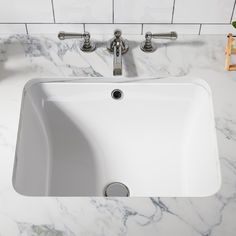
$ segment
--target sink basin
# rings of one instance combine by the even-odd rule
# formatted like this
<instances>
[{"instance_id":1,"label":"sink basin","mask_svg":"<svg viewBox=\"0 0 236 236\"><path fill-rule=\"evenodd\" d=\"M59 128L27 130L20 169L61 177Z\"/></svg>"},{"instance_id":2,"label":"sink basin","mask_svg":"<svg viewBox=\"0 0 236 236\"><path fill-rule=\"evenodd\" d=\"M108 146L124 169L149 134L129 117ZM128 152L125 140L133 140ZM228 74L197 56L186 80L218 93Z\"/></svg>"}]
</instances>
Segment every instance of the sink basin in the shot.
<instances>
[{"instance_id":1,"label":"sink basin","mask_svg":"<svg viewBox=\"0 0 236 236\"><path fill-rule=\"evenodd\" d=\"M175 79L163 80L159 82L102 82L99 78L98 82L82 80L64 81L52 81L44 82L36 80L25 86L23 95L13 177L13 186L18 193L29 196L133 196L148 197L152 196L169 197L199 197L212 195L219 190L221 182L211 91L205 82L200 80L191 80L180 82Z\"/></svg>"}]
</instances>

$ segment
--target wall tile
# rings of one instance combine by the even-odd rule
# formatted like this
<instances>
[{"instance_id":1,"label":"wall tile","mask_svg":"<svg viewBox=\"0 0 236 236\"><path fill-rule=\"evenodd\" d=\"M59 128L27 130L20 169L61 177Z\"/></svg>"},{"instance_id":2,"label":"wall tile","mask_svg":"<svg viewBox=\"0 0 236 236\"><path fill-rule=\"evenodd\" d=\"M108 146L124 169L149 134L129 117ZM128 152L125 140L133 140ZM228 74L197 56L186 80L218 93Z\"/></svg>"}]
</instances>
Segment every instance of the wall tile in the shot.
<instances>
[{"instance_id":1,"label":"wall tile","mask_svg":"<svg viewBox=\"0 0 236 236\"><path fill-rule=\"evenodd\" d=\"M174 19L174 23L229 23L230 21L235 0L176 0L175 4Z\"/></svg>"},{"instance_id":2,"label":"wall tile","mask_svg":"<svg viewBox=\"0 0 236 236\"><path fill-rule=\"evenodd\" d=\"M31 34L53 34L57 35L59 31L74 32L83 33L84 31L83 24L29 24L27 25L28 29L28 33Z\"/></svg>"},{"instance_id":3,"label":"wall tile","mask_svg":"<svg viewBox=\"0 0 236 236\"><path fill-rule=\"evenodd\" d=\"M225 34L232 33L236 32L236 29L233 28L232 25L228 24L229 25L202 25L201 32L201 34Z\"/></svg>"},{"instance_id":4,"label":"wall tile","mask_svg":"<svg viewBox=\"0 0 236 236\"><path fill-rule=\"evenodd\" d=\"M28 22L45 23L43 22L52 23L53 21L53 14L51 2L50 0L1 0L0 17L0 22L3 23L30 23Z\"/></svg>"},{"instance_id":5,"label":"wall tile","mask_svg":"<svg viewBox=\"0 0 236 236\"><path fill-rule=\"evenodd\" d=\"M143 33L148 32L146 31L150 31L153 33L157 33L166 32L175 31L179 34L199 34L199 30L200 26L199 24L144 24L143 29Z\"/></svg>"},{"instance_id":6,"label":"wall tile","mask_svg":"<svg viewBox=\"0 0 236 236\"><path fill-rule=\"evenodd\" d=\"M202 24L201 31L202 34L226 34L235 30L229 25L233 11L235 0L144 0L51 0L1 0L2 8L0 8L0 33L26 33L25 23L27 25L29 34L56 34L60 31L83 32L84 30L82 23L85 23L85 29L93 34L108 34L112 35L114 30L118 28L122 30L124 34L139 34L146 31L159 32L176 31L180 34L199 34L200 24ZM236 10L235 8L232 20L236 20Z\"/></svg>"},{"instance_id":7,"label":"wall tile","mask_svg":"<svg viewBox=\"0 0 236 236\"><path fill-rule=\"evenodd\" d=\"M112 23L112 0L54 0L54 6L56 22L59 23Z\"/></svg>"},{"instance_id":8,"label":"wall tile","mask_svg":"<svg viewBox=\"0 0 236 236\"><path fill-rule=\"evenodd\" d=\"M114 10L114 17L115 23L171 23L172 14L173 8L173 0L137 0L114 0Z\"/></svg>"},{"instance_id":9,"label":"wall tile","mask_svg":"<svg viewBox=\"0 0 236 236\"><path fill-rule=\"evenodd\" d=\"M142 26L141 24L86 24L85 26L85 30L90 32L92 34L108 34L113 35L114 30L116 29L120 29L124 35L125 34L128 35L141 34L141 30Z\"/></svg>"},{"instance_id":10,"label":"wall tile","mask_svg":"<svg viewBox=\"0 0 236 236\"><path fill-rule=\"evenodd\" d=\"M0 24L0 34L24 34L26 33L26 29L24 24Z\"/></svg>"}]
</instances>

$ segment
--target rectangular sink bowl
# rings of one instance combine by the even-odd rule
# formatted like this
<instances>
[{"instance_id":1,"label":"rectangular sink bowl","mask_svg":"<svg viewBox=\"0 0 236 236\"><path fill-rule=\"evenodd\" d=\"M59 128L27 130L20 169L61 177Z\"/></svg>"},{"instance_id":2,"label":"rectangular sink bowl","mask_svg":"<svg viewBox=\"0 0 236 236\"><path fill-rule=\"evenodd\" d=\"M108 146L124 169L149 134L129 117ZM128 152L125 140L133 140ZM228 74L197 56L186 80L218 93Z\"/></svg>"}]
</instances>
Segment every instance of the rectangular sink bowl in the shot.
<instances>
[{"instance_id":1,"label":"rectangular sink bowl","mask_svg":"<svg viewBox=\"0 0 236 236\"><path fill-rule=\"evenodd\" d=\"M206 83L200 80L191 80L180 82L175 79L163 80L159 82L102 82L102 78L96 80L100 82L82 80L45 82L37 80L26 85L23 95L13 177L13 186L18 193L29 196L95 196L176 197L201 197L213 195L220 189L221 179L211 92Z\"/></svg>"}]
</instances>

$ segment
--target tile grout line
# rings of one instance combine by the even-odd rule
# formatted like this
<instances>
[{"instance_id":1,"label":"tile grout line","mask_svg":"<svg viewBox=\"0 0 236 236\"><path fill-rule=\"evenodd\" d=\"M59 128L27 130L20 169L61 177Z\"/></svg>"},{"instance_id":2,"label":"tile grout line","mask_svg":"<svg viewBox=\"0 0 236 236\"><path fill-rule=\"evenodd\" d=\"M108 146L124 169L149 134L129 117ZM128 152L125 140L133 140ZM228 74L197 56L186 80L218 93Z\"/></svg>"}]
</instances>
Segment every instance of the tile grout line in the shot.
<instances>
[{"instance_id":1,"label":"tile grout line","mask_svg":"<svg viewBox=\"0 0 236 236\"><path fill-rule=\"evenodd\" d=\"M114 1L116 0L112 0L112 22L114 25L114 8L115 2Z\"/></svg>"},{"instance_id":2,"label":"tile grout line","mask_svg":"<svg viewBox=\"0 0 236 236\"><path fill-rule=\"evenodd\" d=\"M141 24L141 35L143 35L143 28L144 24Z\"/></svg>"},{"instance_id":3,"label":"tile grout line","mask_svg":"<svg viewBox=\"0 0 236 236\"><path fill-rule=\"evenodd\" d=\"M52 10L53 15L53 19L54 23L56 23L55 14L54 4L54 0L51 0Z\"/></svg>"},{"instance_id":4,"label":"tile grout line","mask_svg":"<svg viewBox=\"0 0 236 236\"><path fill-rule=\"evenodd\" d=\"M171 22L173 25L174 18L175 4L176 0L174 0L173 3L172 15Z\"/></svg>"},{"instance_id":5,"label":"tile grout line","mask_svg":"<svg viewBox=\"0 0 236 236\"><path fill-rule=\"evenodd\" d=\"M29 34L28 29L27 23L26 25L25 23L25 28L27 36Z\"/></svg>"},{"instance_id":6,"label":"tile grout line","mask_svg":"<svg viewBox=\"0 0 236 236\"><path fill-rule=\"evenodd\" d=\"M200 24L199 29L198 35L200 35L201 34L202 24Z\"/></svg>"},{"instance_id":7,"label":"tile grout line","mask_svg":"<svg viewBox=\"0 0 236 236\"><path fill-rule=\"evenodd\" d=\"M85 23L83 23L83 28L84 34L86 30Z\"/></svg>"},{"instance_id":8,"label":"tile grout line","mask_svg":"<svg viewBox=\"0 0 236 236\"><path fill-rule=\"evenodd\" d=\"M109 23L103 23L105 22L99 23L96 22L92 23L86 23L77 22L79 23L69 22L58 22L54 23L50 22L44 23L46 22L26 22L28 23L23 22L19 23L20 22L11 23L13 22L0 22L0 25L8 24L11 25L17 24L15 25L25 25L23 24L32 25L36 25L38 24L45 25L49 24L48 25L56 24L59 25L61 24L76 25L88 24L88 25L92 24L99 25L99 24L104 25L112 25L113 23L107 22ZM230 25L230 23L211 23L205 22L207 23L199 22L196 22L192 23L173 23L173 25L198 25L202 24L209 25ZM148 24L153 25L170 25L171 23L151 23L145 22L146 23L139 22L135 23L129 22L131 23L128 22L124 23L115 23L114 24L127 25L125 24L132 25Z\"/></svg>"}]
</instances>

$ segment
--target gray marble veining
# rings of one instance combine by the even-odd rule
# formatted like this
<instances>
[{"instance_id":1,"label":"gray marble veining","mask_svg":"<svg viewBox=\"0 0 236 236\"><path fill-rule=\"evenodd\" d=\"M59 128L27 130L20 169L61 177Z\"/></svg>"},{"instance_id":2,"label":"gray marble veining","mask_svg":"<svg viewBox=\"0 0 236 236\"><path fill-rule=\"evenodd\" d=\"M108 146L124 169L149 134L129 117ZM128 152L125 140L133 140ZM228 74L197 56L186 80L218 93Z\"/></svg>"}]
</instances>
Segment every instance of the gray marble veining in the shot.
<instances>
[{"instance_id":1,"label":"gray marble veining","mask_svg":"<svg viewBox=\"0 0 236 236\"><path fill-rule=\"evenodd\" d=\"M106 50L104 42L109 38L97 36L98 48L94 53L84 53L79 50L79 41L71 40L61 42L52 36L37 36L13 35L0 37L0 236L81 236L110 236L125 235L138 236L142 235L157 236L236 236L236 230L236 90L236 72L224 72L224 56L225 36L180 36L177 42L159 41L157 52L150 54L144 54L139 48L139 44L143 40L142 36L130 36L130 50L124 57L124 77L130 77L131 82L145 78L149 80L153 78L160 79L169 76L189 76L200 77L206 80L212 89L214 101L214 106L222 173L222 186L220 191L213 196L205 198L68 198L42 197L23 197L15 192L11 183L14 154L22 90L25 83L32 78L47 77L62 77L70 78L77 77L112 76L112 55Z\"/></svg>"}]
</instances>

